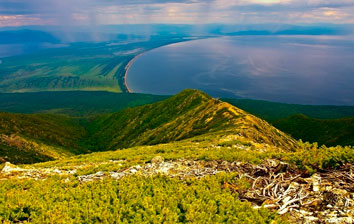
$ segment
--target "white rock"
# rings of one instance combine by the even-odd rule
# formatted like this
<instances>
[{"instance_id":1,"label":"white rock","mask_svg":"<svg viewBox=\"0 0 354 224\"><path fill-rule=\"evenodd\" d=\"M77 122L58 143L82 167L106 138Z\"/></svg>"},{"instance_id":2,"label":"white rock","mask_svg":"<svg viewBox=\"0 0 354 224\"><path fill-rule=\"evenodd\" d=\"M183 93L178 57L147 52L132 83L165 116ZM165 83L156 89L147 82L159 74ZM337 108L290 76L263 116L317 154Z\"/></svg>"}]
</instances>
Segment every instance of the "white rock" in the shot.
<instances>
[{"instance_id":1,"label":"white rock","mask_svg":"<svg viewBox=\"0 0 354 224\"><path fill-rule=\"evenodd\" d=\"M318 183L316 182L314 182L313 185L313 190L314 192L318 192L320 189L320 187Z\"/></svg>"},{"instance_id":2,"label":"white rock","mask_svg":"<svg viewBox=\"0 0 354 224\"><path fill-rule=\"evenodd\" d=\"M138 171L134 168L133 168L129 170L131 171L129 172L133 173L137 173Z\"/></svg>"},{"instance_id":3,"label":"white rock","mask_svg":"<svg viewBox=\"0 0 354 224\"><path fill-rule=\"evenodd\" d=\"M61 172L59 169L55 169L52 171L53 173L62 174L62 170Z\"/></svg>"},{"instance_id":4,"label":"white rock","mask_svg":"<svg viewBox=\"0 0 354 224\"><path fill-rule=\"evenodd\" d=\"M114 172L110 172L110 176L115 179L119 179L123 177L125 175L122 173Z\"/></svg>"},{"instance_id":5,"label":"white rock","mask_svg":"<svg viewBox=\"0 0 354 224\"><path fill-rule=\"evenodd\" d=\"M74 170L70 170L66 173L70 174L74 174L78 171L75 169Z\"/></svg>"},{"instance_id":6,"label":"white rock","mask_svg":"<svg viewBox=\"0 0 354 224\"><path fill-rule=\"evenodd\" d=\"M23 169L18 167L14 165L9 162L6 162L5 165L2 170L3 173L19 172L27 171L25 170L27 169Z\"/></svg>"},{"instance_id":7,"label":"white rock","mask_svg":"<svg viewBox=\"0 0 354 224\"><path fill-rule=\"evenodd\" d=\"M105 175L106 174L102 171L100 171L96 173L95 176L100 177Z\"/></svg>"}]
</instances>

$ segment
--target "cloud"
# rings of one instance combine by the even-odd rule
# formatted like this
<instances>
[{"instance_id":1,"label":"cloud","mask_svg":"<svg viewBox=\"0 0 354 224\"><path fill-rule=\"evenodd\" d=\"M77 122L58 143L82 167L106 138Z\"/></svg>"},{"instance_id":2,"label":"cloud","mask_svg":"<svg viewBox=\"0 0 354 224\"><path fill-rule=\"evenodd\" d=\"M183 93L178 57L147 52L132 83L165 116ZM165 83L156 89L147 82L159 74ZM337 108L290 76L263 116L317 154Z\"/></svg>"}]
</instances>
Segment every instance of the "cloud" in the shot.
<instances>
[{"instance_id":1,"label":"cloud","mask_svg":"<svg viewBox=\"0 0 354 224\"><path fill-rule=\"evenodd\" d=\"M0 26L19 25L29 25L48 24L65 26L88 25L146 23L319 23L323 22L340 23L353 23L354 19L354 0L0 0Z\"/></svg>"}]
</instances>

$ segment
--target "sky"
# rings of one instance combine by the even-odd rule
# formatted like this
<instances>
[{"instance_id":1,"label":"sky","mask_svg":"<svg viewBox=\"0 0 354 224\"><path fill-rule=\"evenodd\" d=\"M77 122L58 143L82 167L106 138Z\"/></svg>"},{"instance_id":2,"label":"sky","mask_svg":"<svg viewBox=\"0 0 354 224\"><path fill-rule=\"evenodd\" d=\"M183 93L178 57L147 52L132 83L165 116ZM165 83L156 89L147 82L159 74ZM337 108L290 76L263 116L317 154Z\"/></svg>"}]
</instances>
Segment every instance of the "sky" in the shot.
<instances>
[{"instance_id":1,"label":"sky","mask_svg":"<svg viewBox=\"0 0 354 224\"><path fill-rule=\"evenodd\" d=\"M64 26L87 25L130 24L149 24L153 23L178 24L198 24L219 23L236 24L240 23L247 24L277 23L298 24L328 23L339 24L354 24L354 0L0 0L0 27L13 26L40 25L55 25Z\"/></svg>"}]
</instances>

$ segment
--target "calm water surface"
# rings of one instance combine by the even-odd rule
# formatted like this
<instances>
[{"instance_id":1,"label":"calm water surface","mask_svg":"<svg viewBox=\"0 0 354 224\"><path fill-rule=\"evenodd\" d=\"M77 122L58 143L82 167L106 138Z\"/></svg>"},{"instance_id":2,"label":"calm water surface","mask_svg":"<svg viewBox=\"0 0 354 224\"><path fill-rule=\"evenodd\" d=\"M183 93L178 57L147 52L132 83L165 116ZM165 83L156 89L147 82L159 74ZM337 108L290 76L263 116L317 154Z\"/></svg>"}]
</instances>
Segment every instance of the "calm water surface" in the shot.
<instances>
[{"instance_id":1,"label":"calm water surface","mask_svg":"<svg viewBox=\"0 0 354 224\"><path fill-rule=\"evenodd\" d=\"M134 62L130 68L127 78L127 83L130 89L134 92L157 94L174 94L186 88L193 88L202 90L216 97L248 98L300 104L323 104L354 105L354 38L349 37L271 36L249 36L245 37L228 37L190 41L166 46L145 53Z\"/></svg>"}]
</instances>

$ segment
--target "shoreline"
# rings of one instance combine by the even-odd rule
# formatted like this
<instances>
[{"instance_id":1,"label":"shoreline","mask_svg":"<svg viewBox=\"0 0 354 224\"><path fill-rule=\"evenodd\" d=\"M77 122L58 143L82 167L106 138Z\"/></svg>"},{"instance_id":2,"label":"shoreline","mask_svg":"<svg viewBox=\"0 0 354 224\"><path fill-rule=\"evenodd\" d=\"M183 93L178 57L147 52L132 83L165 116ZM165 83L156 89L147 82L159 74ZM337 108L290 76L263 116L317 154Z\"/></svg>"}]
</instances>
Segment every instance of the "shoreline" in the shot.
<instances>
[{"instance_id":1,"label":"shoreline","mask_svg":"<svg viewBox=\"0 0 354 224\"><path fill-rule=\"evenodd\" d=\"M178 44L179 43L191 41L203 39L209 39L207 38L196 38L194 39L188 39L171 43L146 50L141 53L137 55L131 60L128 63L125 67L125 71L123 79L124 80L123 84L125 87L128 93L133 93L133 92L129 87L127 83L127 77L129 70L131 66L139 57L148 52L155 49L170 45L174 44Z\"/></svg>"},{"instance_id":2,"label":"shoreline","mask_svg":"<svg viewBox=\"0 0 354 224\"><path fill-rule=\"evenodd\" d=\"M131 66L139 57L143 55L143 54L147 51L143 52L137 55L131 60L129 62L126 66L125 68L124 79L124 85L128 93L133 93L133 92L129 87L127 83L127 77L129 70Z\"/></svg>"}]
</instances>

